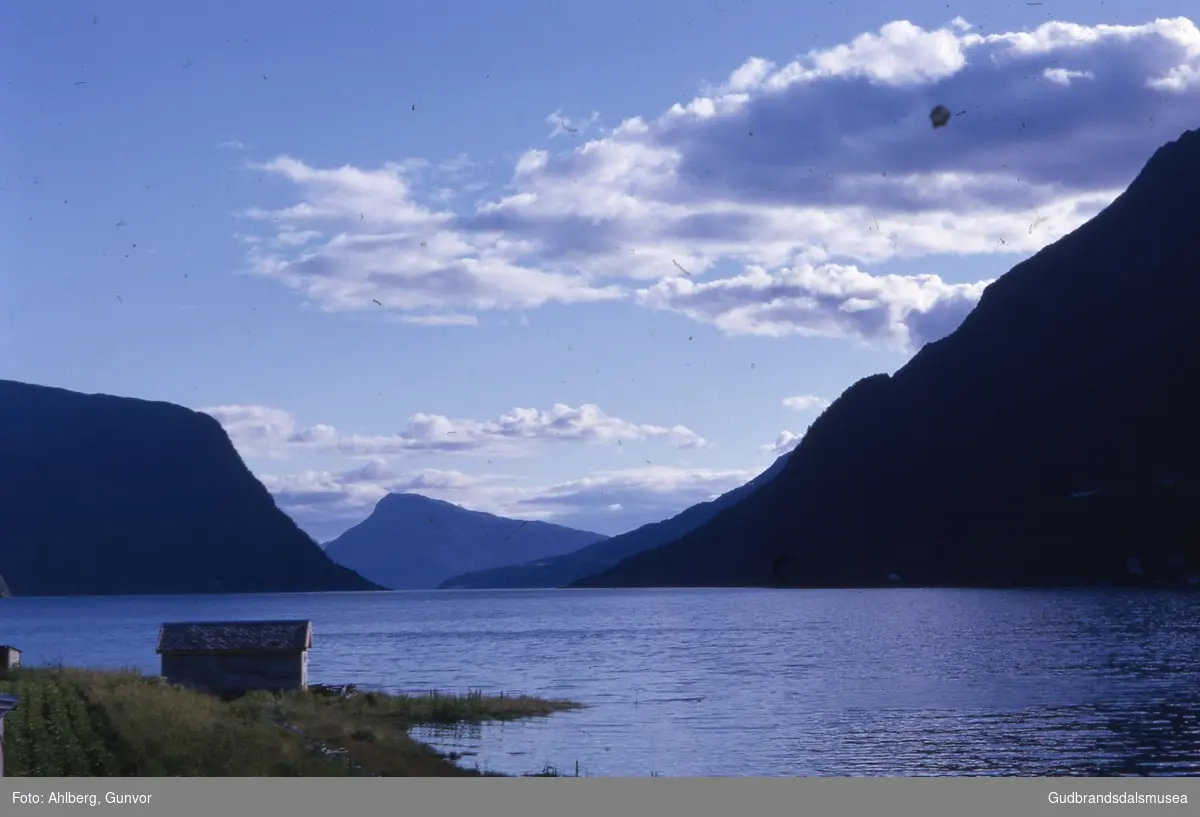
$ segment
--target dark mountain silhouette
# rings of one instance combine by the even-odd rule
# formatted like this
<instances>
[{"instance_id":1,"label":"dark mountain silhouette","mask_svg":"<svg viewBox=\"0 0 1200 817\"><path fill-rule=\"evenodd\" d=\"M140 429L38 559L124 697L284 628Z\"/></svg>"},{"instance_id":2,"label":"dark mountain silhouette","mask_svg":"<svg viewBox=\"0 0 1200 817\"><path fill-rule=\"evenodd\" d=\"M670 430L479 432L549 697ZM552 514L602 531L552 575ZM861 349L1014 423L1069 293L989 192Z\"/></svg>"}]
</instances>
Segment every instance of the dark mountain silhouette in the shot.
<instances>
[{"instance_id":1,"label":"dark mountain silhouette","mask_svg":"<svg viewBox=\"0 0 1200 817\"><path fill-rule=\"evenodd\" d=\"M393 589L435 589L445 580L460 573L558 555L609 538L604 535L537 521L516 520L465 509L450 503L414 494L389 494L378 503L369 517L325 546L326 553L337 562L358 571L370 579Z\"/></svg>"},{"instance_id":2,"label":"dark mountain silhouette","mask_svg":"<svg viewBox=\"0 0 1200 817\"><path fill-rule=\"evenodd\" d=\"M858 381L816 420L777 479L700 528L663 547L639 554L580 582L581 586L679 585L869 586L887 584L986 586L1194 583L1200 571L1200 426L1194 413L1200 364L1200 200L1191 183L1200 178L1200 131L1191 131L1157 151L1128 189L1093 220L1020 264L987 288L980 302L956 332L925 347L893 376L877 375Z\"/></svg>"},{"instance_id":3,"label":"dark mountain silhouette","mask_svg":"<svg viewBox=\"0 0 1200 817\"><path fill-rule=\"evenodd\" d=\"M596 543L570 553L516 565L511 565L458 575L442 583L441 589L481 589L550 588L563 587L575 581L611 567L629 556L670 542L707 522L722 510L733 505L770 480L782 470L788 454L777 459L772 466L749 482L710 501L695 505L666 520L645 525L634 530Z\"/></svg>"},{"instance_id":4,"label":"dark mountain silhouette","mask_svg":"<svg viewBox=\"0 0 1200 817\"><path fill-rule=\"evenodd\" d=\"M269 493L245 466L221 426L210 416L172 404L73 391L0 380L0 566L14 596L357 590L378 589L356 573L333 563L275 504Z\"/></svg>"}]
</instances>

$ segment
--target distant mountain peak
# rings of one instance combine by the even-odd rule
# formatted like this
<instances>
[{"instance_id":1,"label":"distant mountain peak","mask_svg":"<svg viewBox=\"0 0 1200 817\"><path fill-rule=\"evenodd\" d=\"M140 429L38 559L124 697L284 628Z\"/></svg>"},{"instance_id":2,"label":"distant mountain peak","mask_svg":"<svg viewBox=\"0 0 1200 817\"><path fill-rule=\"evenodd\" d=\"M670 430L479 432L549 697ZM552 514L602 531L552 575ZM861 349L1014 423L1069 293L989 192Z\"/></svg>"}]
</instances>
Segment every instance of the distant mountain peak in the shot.
<instances>
[{"instance_id":1,"label":"distant mountain peak","mask_svg":"<svg viewBox=\"0 0 1200 817\"><path fill-rule=\"evenodd\" d=\"M381 499L367 518L325 546L326 553L337 562L354 569L382 585L395 589L434 589L452 575L509 563L552 557L608 538L603 535L550 523L506 518L491 513L466 509L449 502L414 493L390 493Z\"/></svg>"},{"instance_id":2,"label":"distant mountain peak","mask_svg":"<svg viewBox=\"0 0 1200 817\"><path fill-rule=\"evenodd\" d=\"M468 511L447 501L411 492L393 492L387 494L376 503L375 510L381 510L395 508L424 506L428 507L457 508Z\"/></svg>"},{"instance_id":3,"label":"distant mountain peak","mask_svg":"<svg viewBox=\"0 0 1200 817\"><path fill-rule=\"evenodd\" d=\"M445 505L452 505L453 503L413 492L390 492L380 499L378 504L398 504L407 502L416 503L425 503Z\"/></svg>"}]
</instances>

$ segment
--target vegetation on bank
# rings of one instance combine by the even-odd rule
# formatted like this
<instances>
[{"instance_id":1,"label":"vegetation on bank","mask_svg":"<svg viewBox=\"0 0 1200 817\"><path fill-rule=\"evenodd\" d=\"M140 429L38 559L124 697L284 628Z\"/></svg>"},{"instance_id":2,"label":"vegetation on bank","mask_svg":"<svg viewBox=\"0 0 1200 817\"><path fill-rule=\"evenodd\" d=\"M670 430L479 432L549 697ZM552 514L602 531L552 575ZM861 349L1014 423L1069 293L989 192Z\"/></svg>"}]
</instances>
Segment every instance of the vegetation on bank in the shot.
<instances>
[{"instance_id":1,"label":"vegetation on bank","mask_svg":"<svg viewBox=\"0 0 1200 817\"><path fill-rule=\"evenodd\" d=\"M229 701L164 683L161 679L130 671L114 672L24 668L0 677L0 693L20 695L20 705L5 718L4 760L8 776L478 776L481 772L459 767L449 757L410 737L409 728L416 725L474 723L542 716L579 707L576 703L516 696L483 694L406 696L369 692L340 696L308 691L277 694L257 692Z\"/></svg>"}]
</instances>

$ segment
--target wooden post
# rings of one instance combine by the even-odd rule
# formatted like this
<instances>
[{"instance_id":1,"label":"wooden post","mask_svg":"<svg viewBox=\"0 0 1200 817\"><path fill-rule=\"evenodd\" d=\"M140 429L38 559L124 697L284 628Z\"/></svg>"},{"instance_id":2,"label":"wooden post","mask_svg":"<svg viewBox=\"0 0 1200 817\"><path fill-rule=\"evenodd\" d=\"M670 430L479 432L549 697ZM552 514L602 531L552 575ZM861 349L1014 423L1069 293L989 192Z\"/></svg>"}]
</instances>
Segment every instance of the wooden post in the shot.
<instances>
[{"instance_id":1,"label":"wooden post","mask_svg":"<svg viewBox=\"0 0 1200 817\"><path fill-rule=\"evenodd\" d=\"M3 751L4 737L4 716L17 707L19 700L18 696L8 695L0 695L0 777L4 777L4 755Z\"/></svg>"}]
</instances>

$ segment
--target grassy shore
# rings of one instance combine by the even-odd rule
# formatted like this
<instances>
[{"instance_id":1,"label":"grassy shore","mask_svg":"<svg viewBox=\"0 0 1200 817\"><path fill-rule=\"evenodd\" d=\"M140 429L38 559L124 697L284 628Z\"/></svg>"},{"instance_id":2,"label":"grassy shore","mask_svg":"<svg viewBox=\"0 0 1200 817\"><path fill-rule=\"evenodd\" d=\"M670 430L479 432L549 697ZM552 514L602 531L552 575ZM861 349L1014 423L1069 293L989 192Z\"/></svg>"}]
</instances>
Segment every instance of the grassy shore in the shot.
<instances>
[{"instance_id":1,"label":"grassy shore","mask_svg":"<svg viewBox=\"0 0 1200 817\"><path fill-rule=\"evenodd\" d=\"M109 672L56 669L21 669L0 678L0 692L20 695L20 706L5 718L5 767L8 776L477 776L480 772L458 767L450 758L409 737L409 728L416 725L473 723L544 716L580 706L571 702L485 694L401 696L370 692L344 697L319 695L313 692L254 693L230 702L168 684L133 671Z\"/></svg>"}]
</instances>

